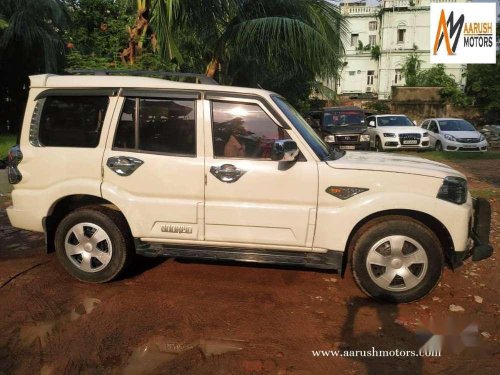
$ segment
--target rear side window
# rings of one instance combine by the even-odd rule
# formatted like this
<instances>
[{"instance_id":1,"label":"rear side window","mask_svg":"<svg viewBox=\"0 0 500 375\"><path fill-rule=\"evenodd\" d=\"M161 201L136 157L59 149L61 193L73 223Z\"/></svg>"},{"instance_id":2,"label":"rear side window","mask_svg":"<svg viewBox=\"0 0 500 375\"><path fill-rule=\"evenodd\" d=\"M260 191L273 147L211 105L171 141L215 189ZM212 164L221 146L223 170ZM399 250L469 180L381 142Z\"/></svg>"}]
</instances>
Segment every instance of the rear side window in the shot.
<instances>
[{"instance_id":1,"label":"rear side window","mask_svg":"<svg viewBox=\"0 0 500 375\"><path fill-rule=\"evenodd\" d=\"M64 147L95 148L99 143L102 128L109 102L109 98L102 96L51 96L40 100L37 104L34 116L34 121L37 122L38 128L37 137L33 128L31 136L33 144L37 146L54 147Z\"/></svg>"},{"instance_id":2,"label":"rear side window","mask_svg":"<svg viewBox=\"0 0 500 375\"><path fill-rule=\"evenodd\" d=\"M147 152L181 156L196 156L196 141L195 100L175 99L131 98L126 98L124 104L114 140L113 148L129 150L137 152Z\"/></svg>"}]
</instances>

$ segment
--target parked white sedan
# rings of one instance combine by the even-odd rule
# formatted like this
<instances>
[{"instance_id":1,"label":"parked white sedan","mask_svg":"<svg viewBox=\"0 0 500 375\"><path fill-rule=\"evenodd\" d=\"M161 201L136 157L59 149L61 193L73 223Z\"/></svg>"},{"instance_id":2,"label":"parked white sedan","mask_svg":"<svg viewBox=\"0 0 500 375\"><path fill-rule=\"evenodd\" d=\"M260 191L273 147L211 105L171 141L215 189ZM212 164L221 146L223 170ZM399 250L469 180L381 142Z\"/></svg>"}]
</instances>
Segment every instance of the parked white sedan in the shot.
<instances>
[{"instance_id":1,"label":"parked white sedan","mask_svg":"<svg viewBox=\"0 0 500 375\"><path fill-rule=\"evenodd\" d=\"M383 151L395 149L410 149L425 150L429 148L430 141L428 132L417 126L405 115L391 115L381 115L369 116L365 121L368 127L368 132L370 136L370 146L378 151Z\"/></svg>"},{"instance_id":2,"label":"parked white sedan","mask_svg":"<svg viewBox=\"0 0 500 375\"><path fill-rule=\"evenodd\" d=\"M429 132L431 147L438 151L487 151L488 145L485 136L476 130L472 124L463 119L447 118L436 118L424 120L421 127Z\"/></svg>"}]
</instances>

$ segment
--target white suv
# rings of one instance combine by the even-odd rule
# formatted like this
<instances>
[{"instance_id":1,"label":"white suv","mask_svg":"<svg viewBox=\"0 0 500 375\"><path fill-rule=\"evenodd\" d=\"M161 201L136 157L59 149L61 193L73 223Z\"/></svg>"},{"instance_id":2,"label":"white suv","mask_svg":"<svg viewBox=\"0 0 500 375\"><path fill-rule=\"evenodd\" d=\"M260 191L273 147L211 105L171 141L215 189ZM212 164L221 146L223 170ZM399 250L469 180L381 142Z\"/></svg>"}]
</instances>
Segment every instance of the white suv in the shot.
<instances>
[{"instance_id":1,"label":"white suv","mask_svg":"<svg viewBox=\"0 0 500 375\"><path fill-rule=\"evenodd\" d=\"M366 120L368 127L368 132L370 136L370 147L378 151L395 150L407 149L408 150L425 150L429 148L430 143L428 132L416 126L409 118L404 115L397 115L390 114L386 115L381 115L369 116Z\"/></svg>"},{"instance_id":2,"label":"white suv","mask_svg":"<svg viewBox=\"0 0 500 375\"><path fill-rule=\"evenodd\" d=\"M344 271L345 263L350 263L357 283L366 293L378 299L399 302L412 301L425 295L438 283L445 261L455 267L470 255L476 261L490 256L493 250L489 244L490 208L488 201L471 198L463 175L443 164L417 158L358 152L341 152L329 149L297 112L279 95L263 90L213 85L183 83L151 78L116 76L68 76L40 75L31 77L31 87L19 145L10 151L8 173L14 188L8 214L12 226L45 233L48 251L55 250L63 267L75 277L85 282L105 282L114 278L132 261L134 253L152 256L190 257L290 264Z\"/></svg>"}]
</instances>

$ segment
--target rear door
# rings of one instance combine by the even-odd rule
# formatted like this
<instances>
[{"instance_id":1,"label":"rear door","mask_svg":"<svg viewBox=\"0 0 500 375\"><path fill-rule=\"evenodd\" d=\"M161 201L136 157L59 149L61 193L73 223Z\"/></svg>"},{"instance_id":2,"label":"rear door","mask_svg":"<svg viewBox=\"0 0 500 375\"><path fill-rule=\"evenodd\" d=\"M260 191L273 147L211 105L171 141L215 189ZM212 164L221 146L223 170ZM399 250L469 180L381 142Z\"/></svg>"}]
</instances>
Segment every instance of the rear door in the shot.
<instances>
[{"instance_id":1,"label":"rear door","mask_svg":"<svg viewBox=\"0 0 500 375\"><path fill-rule=\"evenodd\" d=\"M102 196L116 205L125 215L130 225L134 237L155 241L165 239L170 241L203 240L204 171L202 115L200 94L195 92L184 92L180 93L154 90L143 92L135 90L125 90L119 100L108 139L103 161L103 173Z\"/></svg>"},{"instance_id":2,"label":"rear door","mask_svg":"<svg viewBox=\"0 0 500 375\"><path fill-rule=\"evenodd\" d=\"M271 160L271 147L276 139L293 138L293 134L284 129L265 104L258 100L233 97L222 97L212 96L205 103L205 119L212 119L205 124L206 133L205 144L206 155L205 222L205 240L223 245L234 245L295 248L312 248L317 203L318 175L317 165L314 160L308 160L304 154L295 162L281 162Z\"/></svg>"}]
</instances>

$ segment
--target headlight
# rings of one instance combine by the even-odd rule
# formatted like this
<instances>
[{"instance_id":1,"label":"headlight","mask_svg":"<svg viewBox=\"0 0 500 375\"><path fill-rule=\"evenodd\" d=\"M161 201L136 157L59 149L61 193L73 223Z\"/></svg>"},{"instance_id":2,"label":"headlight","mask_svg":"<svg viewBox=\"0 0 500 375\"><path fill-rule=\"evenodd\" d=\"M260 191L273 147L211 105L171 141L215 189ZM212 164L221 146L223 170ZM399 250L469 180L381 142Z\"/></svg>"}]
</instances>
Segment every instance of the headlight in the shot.
<instances>
[{"instance_id":1,"label":"headlight","mask_svg":"<svg viewBox=\"0 0 500 375\"><path fill-rule=\"evenodd\" d=\"M466 202L467 198L467 181L462 178L453 176L449 176L444 179L442 186L441 186L437 195L437 198L441 199L458 204L462 204Z\"/></svg>"},{"instance_id":2,"label":"headlight","mask_svg":"<svg viewBox=\"0 0 500 375\"><path fill-rule=\"evenodd\" d=\"M429 133L428 132L424 132L422 136L423 137L428 137L429 135Z\"/></svg>"},{"instance_id":3,"label":"headlight","mask_svg":"<svg viewBox=\"0 0 500 375\"><path fill-rule=\"evenodd\" d=\"M328 135L324 137L324 141L328 143L335 143L335 136L333 135Z\"/></svg>"},{"instance_id":4,"label":"headlight","mask_svg":"<svg viewBox=\"0 0 500 375\"><path fill-rule=\"evenodd\" d=\"M486 138L482 133L480 136L480 142L484 141L485 139L486 141Z\"/></svg>"},{"instance_id":5,"label":"headlight","mask_svg":"<svg viewBox=\"0 0 500 375\"><path fill-rule=\"evenodd\" d=\"M448 140L456 142L456 138L453 136L448 134L444 134L444 138Z\"/></svg>"},{"instance_id":6,"label":"headlight","mask_svg":"<svg viewBox=\"0 0 500 375\"><path fill-rule=\"evenodd\" d=\"M361 135L360 136L360 141L363 142L370 141L370 135L368 134L363 134Z\"/></svg>"},{"instance_id":7,"label":"headlight","mask_svg":"<svg viewBox=\"0 0 500 375\"><path fill-rule=\"evenodd\" d=\"M397 136L393 133L383 133L383 136L389 138L394 138Z\"/></svg>"}]
</instances>

